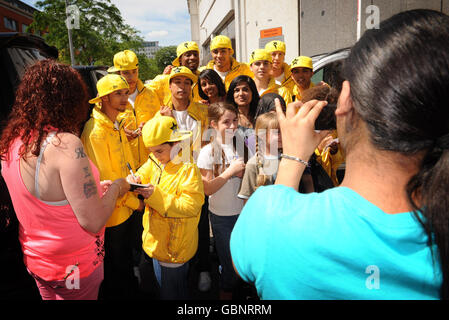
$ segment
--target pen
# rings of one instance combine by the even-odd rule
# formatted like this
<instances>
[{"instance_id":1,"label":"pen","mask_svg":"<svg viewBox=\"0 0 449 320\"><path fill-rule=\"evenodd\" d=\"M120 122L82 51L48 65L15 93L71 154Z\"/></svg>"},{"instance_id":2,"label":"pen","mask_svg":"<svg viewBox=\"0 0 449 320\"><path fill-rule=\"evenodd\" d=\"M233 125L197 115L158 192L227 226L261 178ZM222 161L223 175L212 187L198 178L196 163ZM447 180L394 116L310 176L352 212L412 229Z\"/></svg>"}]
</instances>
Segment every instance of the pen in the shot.
<instances>
[{"instance_id":1,"label":"pen","mask_svg":"<svg viewBox=\"0 0 449 320\"><path fill-rule=\"evenodd\" d=\"M129 163L127 161L127 166L130 172L134 179L138 179L137 178L133 172L133 171Z\"/></svg>"}]
</instances>

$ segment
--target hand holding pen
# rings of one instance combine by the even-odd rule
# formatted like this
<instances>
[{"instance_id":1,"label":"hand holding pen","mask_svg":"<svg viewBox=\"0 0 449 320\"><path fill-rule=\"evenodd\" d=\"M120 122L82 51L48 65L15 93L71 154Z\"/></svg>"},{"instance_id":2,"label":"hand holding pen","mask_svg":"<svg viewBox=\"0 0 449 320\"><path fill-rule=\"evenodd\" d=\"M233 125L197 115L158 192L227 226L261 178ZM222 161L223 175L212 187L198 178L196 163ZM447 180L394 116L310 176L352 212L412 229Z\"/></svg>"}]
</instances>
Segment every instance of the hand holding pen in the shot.
<instances>
[{"instance_id":1,"label":"hand holding pen","mask_svg":"<svg viewBox=\"0 0 449 320\"><path fill-rule=\"evenodd\" d=\"M129 170L130 174L127 178L127 181L130 182L135 183L139 183L141 182L140 177L136 176L133 171L132 168L128 162L126 163Z\"/></svg>"}]
</instances>

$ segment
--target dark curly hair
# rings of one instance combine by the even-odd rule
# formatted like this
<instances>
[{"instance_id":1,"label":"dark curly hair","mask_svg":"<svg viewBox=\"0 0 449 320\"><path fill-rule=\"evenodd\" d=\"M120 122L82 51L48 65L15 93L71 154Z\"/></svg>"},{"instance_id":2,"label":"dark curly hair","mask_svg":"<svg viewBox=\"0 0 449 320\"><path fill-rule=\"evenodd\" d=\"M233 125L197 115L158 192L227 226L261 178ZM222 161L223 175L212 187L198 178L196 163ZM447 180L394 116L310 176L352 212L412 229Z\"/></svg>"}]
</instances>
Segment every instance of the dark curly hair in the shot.
<instances>
[{"instance_id":1,"label":"dark curly hair","mask_svg":"<svg viewBox=\"0 0 449 320\"><path fill-rule=\"evenodd\" d=\"M67 132L80 136L82 126L88 115L89 106L87 88L79 73L74 68L49 59L38 62L28 67L16 92L16 98L6 126L2 132L0 143L0 158L5 160L12 142L19 136L24 143L20 150L21 157L30 152L38 157L41 143L50 131Z\"/></svg>"}]
</instances>

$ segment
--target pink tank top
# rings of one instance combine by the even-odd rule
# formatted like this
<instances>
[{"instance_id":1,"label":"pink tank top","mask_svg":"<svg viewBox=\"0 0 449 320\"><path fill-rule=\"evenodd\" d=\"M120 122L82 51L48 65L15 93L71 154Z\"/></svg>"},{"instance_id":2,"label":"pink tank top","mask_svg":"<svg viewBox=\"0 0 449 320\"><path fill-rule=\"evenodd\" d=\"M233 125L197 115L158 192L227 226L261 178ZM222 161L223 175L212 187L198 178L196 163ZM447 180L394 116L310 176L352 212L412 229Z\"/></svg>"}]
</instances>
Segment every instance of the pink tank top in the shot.
<instances>
[{"instance_id":1,"label":"pink tank top","mask_svg":"<svg viewBox=\"0 0 449 320\"><path fill-rule=\"evenodd\" d=\"M17 217L20 223L19 228L19 240L21 244L24 256L24 263L32 273L47 281L64 280L77 266L80 278L84 278L91 274L103 262L104 254L104 228L97 234L92 234L81 227L68 201L54 202L45 202L30 193L23 182L20 172L20 166L19 149L22 144L20 137L14 141L11 147L8 161L1 161L2 169L2 174L7 185ZM90 162L91 167L98 190L101 190L98 170L92 162ZM41 149L41 155L47 144L44 143ZM40 158L36 170L39 171ZM49 135L47 143L52 139ZM37 189L35 194L39 194Z\"/></svg>"}]
</instances>

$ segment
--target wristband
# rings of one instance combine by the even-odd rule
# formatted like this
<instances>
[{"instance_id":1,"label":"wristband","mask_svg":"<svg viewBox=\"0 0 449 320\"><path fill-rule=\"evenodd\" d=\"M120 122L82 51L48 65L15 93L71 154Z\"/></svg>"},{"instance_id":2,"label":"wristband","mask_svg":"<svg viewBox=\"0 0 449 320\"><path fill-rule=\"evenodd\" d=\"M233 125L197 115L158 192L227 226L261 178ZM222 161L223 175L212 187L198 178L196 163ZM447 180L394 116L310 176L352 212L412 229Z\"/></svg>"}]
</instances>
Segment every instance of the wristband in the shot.
<instances>
[{"instance_id":1,"label":"wristband","mask_svg":"<svg viewBox=\"0 0 449 320\"><path fill-rule=\"evenodd\" d=\"M310 166L309 162L303 160L299 158L293 156L282 154L281 153L281 158L283 158L296 161L306 166L306 167L310 167Z\"/></svg>"}]
</instances>

